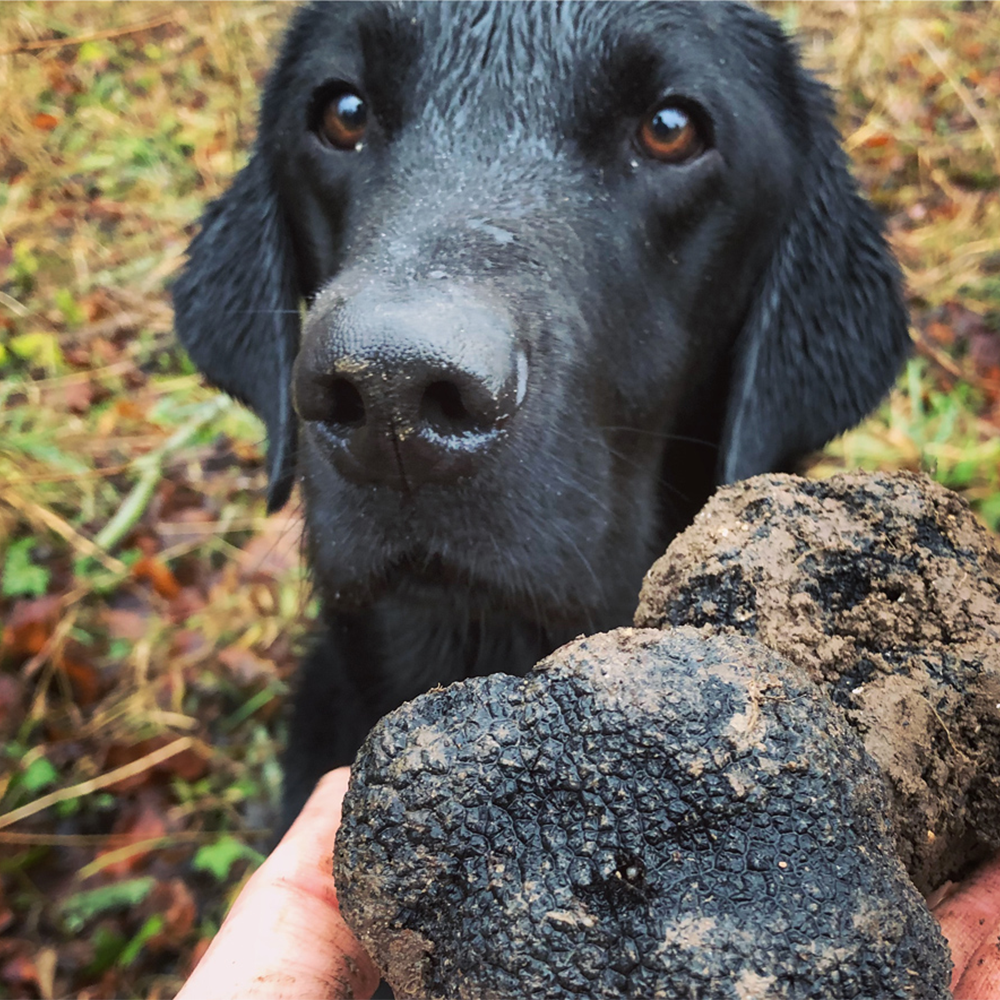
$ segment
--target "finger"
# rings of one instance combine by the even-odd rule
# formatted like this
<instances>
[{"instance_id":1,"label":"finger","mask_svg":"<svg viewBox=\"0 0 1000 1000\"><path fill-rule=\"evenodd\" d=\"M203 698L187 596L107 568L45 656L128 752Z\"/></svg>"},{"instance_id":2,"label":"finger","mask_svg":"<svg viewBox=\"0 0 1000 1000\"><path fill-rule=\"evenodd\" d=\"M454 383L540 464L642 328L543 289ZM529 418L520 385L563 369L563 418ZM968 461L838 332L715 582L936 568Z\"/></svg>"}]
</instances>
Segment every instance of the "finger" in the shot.
<instances>
[{"instance_id":1,"label":"finger","mask_svg":"<svg viewBox=\"0 0 1000 1000\"><path fill-rule=\"evenodd\" d=\"M339 914L331 869L334 840L349 773L344 767L325 775L285 837L245 886L206 953L176 1000L236 1000L240 998L279 1000L310 1000L372 996L379 975Z\"/></svg>"},{"instance_id":2,"label":"finger","mask_svg":"<svg viewBox=\"0 0 1000 1000\"><path fill-rule=\"evenodd\" d=\"M993 923L990 933L971 957L965 970L957 978L953 977L952 989L955 1000L1000 1000L1000 944L997 939L1000 934L1000 918Z\"/></svg>"},{"instance_id":3,"label":"finger","mask_svg":"<svg viewBox=\"0 0 1000 1000\"><path fill-rule=\"evenodd\" d=\"M979 869L937 905L932 911L941 924L942 931L950 943L954 967L951 987L957 999L1000 1000L1000 952L997 947L1000 930L1000 855Z\"/></svg>"}]
</instances>

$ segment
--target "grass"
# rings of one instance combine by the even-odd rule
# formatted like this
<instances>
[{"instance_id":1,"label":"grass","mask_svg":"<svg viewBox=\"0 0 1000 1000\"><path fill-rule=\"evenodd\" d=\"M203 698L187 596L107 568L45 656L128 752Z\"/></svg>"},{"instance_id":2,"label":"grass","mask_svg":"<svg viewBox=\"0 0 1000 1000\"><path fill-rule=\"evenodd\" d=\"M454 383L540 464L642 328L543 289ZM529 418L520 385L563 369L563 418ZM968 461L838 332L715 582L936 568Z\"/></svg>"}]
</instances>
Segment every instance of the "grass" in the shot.
<instances>
[{"instance_id":1,"label":"grass","mask_svg":"<svg viewBox=\"0 0 1000 1000\"><path fill-rule=\"evenodd\" d=\"M245 160L252 137L258 89L290 8L278 3L166 5L145 2L98 4L74 1L0 6L0 382L0 753L0 996L171 995L197 958L265 842L277 791L282 702L312 608L299 557L300 508L265 518L261 426L255 418L206 389L173 339L167 285L180 265L197 216ZM917 3L899 5L835 3L767 4L802 40L804 56L839 92L838 118L859 179L886 218L888 233L905 269L917 353L880 412L818 456L813 476L855 467L923 469L964 495L990 529L1000 523L1000 7Z\"/></svg>"}]
</instances>

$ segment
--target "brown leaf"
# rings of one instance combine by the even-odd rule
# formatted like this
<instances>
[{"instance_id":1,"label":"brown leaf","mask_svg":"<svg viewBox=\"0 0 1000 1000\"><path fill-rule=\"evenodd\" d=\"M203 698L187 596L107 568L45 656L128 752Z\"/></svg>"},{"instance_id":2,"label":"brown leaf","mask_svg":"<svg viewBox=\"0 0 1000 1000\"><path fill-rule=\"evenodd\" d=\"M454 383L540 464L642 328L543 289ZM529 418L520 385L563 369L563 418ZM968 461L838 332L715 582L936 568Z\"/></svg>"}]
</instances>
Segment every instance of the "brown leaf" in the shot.
<instances>
[{"instance_id":1,"label":"brown leaf","mask_svg":"<svg viewBox=\"0 0 1000 1000\"><path fill-rule=\"evenodd\" d=\"M88 380L81 379L77 381L67 381L60 388L60 392L62 407L74 413L83 414L89 410L93 401L94 391L92 383Z\"/></svg>"},{"instance_id":2,"label":"brown leaf","mask_svg":"<svg viewBox=\"0 0 1000 1000\"><path fill-rule=\"evenodd\" d=\"M142 580L150 583L157 594L167 599L176 598L181 592L181 586L170 569L156 557L147 555L141 557L133 564L132 572L136 579Z\"/></svg>"},{"instance_id":3,"label":"brown leaf","mask_svg":"<svg viewBox=\"0 0 1000 1000\"><path fill-rule=\"evenodd\" d=\"M15 657L30 657L39 653L52 634L58 622L60 614L60 600L55 594L39 598L16 602L4 626L2 639L4 652Z\"/></svg>"},{"instance_id":4,"label":"brown leaf","mask_svg":"<svg viewBox=\"0 0 1000 1000\"><path fill-rule=\"evenodd\" d=\"M127 399L117 399L114 405L113 409L117 417L127 420L134 421L143 421L146 415L145 411L134 401Z\"/></svg>"},{"instance_id":5,"label":"brown leaf","mask_svg":"<svg viewBox=\"0 0 1000 1000\"><path fill-rule=\"evenodd\" d=\"M168 831L167 823L163 813L162 804L156 796L142 793L139 810L120 818L113 826L113 833L121 835L116 838L114 847L98 852L98 858L105 857L118 851L123 847L143 841L161 837ZM154 847L128 854L108 864L102 870L116 877L124 877L130 874L146 860Z\"/></svg>"},{"instance_id":6,"label":"brown leaf","mask_svg":"<svg viewBox=\"0 0 1000 1000\"><path fill-rule=\"evenodd\" d=\"M232 645L221 651L218 655L218 659L229 671L236 683L243 687L249 687L258 682L265 682L277 676L274 662L261 657L249 650L236 645Z\"/></svg>"},{"instance_id":7,"label":"brown leaf","mask_svg":"<svg viewBox=\"0 0 1000 1000\"><path fill-rule=\"evenodd\" d=\"M927 335L937 343L943 346L951 346L955 340L955 334L953 328L946 324L939 322L930 322L927 326L926 331Z\"/></svg>"},{"instance_id":8,"label":"brown leaf","mask_svg":"<svg viewBox=\"0 0 1000 1000\"><path fill-rule=\"evenodd\" d=\"M6 961L0 969L0 977L10 985L29 986L35 989L39 989L39 976L38 969L33 958L26 953L20 953Z\"/></svg>"},{"instance_id":9,"label":"brown leaf","mask_svg":"<svg viewBox=\"0 0 1000 1000\"><path fill-rule=\"evenodd\" d=\"M147 635L149 614L127 609L103 609L101 613L102 620L111 638L136 641Z\"/></svg>"},{"instance_id":10,"label":"brown leaf","mask_svg":"<svg viewBox=\"0 0 1000 1000\"><path fill-rule=\"evenodd\" d=\"M33 117L32 122L35 128L45 131L50 131L55 128L59 120L54 115L43 112L39 112Z\"/></svg>"},{"instance_id":11,"label":"brown leaf","mask_svg":"<svg viewBox=\"0 0 1000 1000\"><path fill-rule=\"evenodd\" d=\"M970 347L970 356L977 371L985 378L989 378L990 372L1000 366L1000 335L992 331L982 330L973 334Z\"/></svg>"},{"instance_id":12,"label":"brown leaf","mask_svg":"<svg viewBox=\"0 0 1000 1000\"><path fill-rule=\"evenodd\" d=\"M179 594L170 602L170 620L176 623L184 622L192 615L205 609L207 602L205 596L195 587L188 586L180 589Z\"/></svg>"},{"instance_id":13,"label":"brown leaf","mask_svg":"<svg viewBox=\"0 0 1000 1000\"><path fill-rule=\"evenodd\" d=\"M63 672L71 684L74 700L82 707L86 707L95 703L100 695L101 691L101 682L99 673L94 666L70 654L64 652L56 658L56 666Z\"/></svg>"},{"instance_id":14,"label":"brown leaf","mask_svg":"<svg viewBox=\"0 0 1000 1000\"><path fill-rule=\"evenodd\" d=\"M206 761L195 749L189 748L177 753L153 767L108 786L109 790L119 792L138 788L149 782L152 777L168 777L175 776L190 782L203 777L209 767ZM110 770L139 760L146 755L175 741L177 737L171 734L166 734L129 744L116 744L109 746L104 765Z\"/></svg>"},{"instance_id":15,"label":"brown leaf","mask_svg":"<svg viewBox=\"0 0 1000 1000\"><path fill-rule=\"evenodd\" d=\"M193 929L197 915L197 905L193 894L182 879L175 878L158 884L148 898L145 905L150 911L160 914L163 919L163 925L160 931L149 939L149 946L154 950L180 947Z\"/></svg>"},{"instance_id":16,"label":"brown leaf","mask_svg":"<svg viewBox=\"0 0 1000 1000\"><path fill-rule=\"evenodd\" d=\"M11 734L23 719L25 705L24 700L24 685L20 678L4 673L0 673L0 733ZM0 933L4 929L0 925Z\"/></svg>"},{"instance_id":17,"label":"brown leaf","mask_svg":"<svg viewBox=\"0 0 1000 1000\"><path fill-rule=\"evenodd\" d=\"M258 579L262 577L278 577L288 572L300 563L303 524L300 516L268 518L260 534L252 538L240 552L239 561L241 574L245 580Z\"/></svg>"}]
</instances>

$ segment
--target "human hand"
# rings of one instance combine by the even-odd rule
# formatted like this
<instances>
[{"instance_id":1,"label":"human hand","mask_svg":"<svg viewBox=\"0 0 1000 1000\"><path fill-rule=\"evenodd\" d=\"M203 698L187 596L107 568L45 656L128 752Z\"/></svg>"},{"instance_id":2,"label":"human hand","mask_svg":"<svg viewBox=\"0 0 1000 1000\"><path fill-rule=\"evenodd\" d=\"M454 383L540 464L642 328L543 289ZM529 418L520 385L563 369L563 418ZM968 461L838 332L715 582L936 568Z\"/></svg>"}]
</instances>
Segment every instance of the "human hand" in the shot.
<instances>
[{"instance_id":1,"label":"human hand","mask_svg":"<svg viewBox=\"0 0 1000 1000\"><path fill-rule=\"evenodd\" d=\"M263 998L270 1000L313 1000L371 996L378 982L379 974L340 916L331 871L332 850L349 777L347 767L327 773L282 841L245 886L212 944L175 1000L229 1000ZM951 946L955 970L951 981L956 1000L1000 1000L1000 860L999 856L958 885L947 885L931 897L932 910Z\"/></svg>"},{"instance_id":2,"label":"human hand","mask_svg":"<svg viewBox=\"0 0 1000 1000\"><path fill-rule=\"evenodd\" d=\"M1000 1000L1000 855L977 870L971 877L958 884L948 884L934 893L929 901L934 915L938 920L951 948L954 968L951 985L955 1000Z\"/></svg>"},{"instance_id":3,"label":"human hand","mask_svg":"<svg viewBox=\"0 0 1000 1000\"><path fill-rule=\"evenodd\" d=\"M379 974L340 916L331 868L335 834L340 824L342 800L347 788L349 769L341 768L324 775L288 833L245 886L201 960L175 1000L313 1000L371 996L379 980Z\"/></svg>"}]
</instances>

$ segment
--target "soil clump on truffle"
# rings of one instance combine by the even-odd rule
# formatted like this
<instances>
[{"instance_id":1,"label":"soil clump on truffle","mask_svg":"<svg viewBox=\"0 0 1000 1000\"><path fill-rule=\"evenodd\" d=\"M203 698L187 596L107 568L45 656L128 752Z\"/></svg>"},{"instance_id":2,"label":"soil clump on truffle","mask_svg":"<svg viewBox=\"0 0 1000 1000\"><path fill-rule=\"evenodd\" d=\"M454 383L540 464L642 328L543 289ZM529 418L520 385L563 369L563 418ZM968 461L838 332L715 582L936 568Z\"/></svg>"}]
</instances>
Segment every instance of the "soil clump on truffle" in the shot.
<instances>
[{"instance_id":1,"label":"soil clump on truffle","mask_svg":"<svg viewBox=\"0 0 1000 1000\"><path fill-rule=\"evenodd\" d=\"M922 475L851 473L816 482L789 475L764 475L720 489L646 576L634 624L644 627L698 626L703 632L753 637L803 669L841 706L888 780L899 854L919 889L925 892L960 874L987 853L1000 849L1000 553L962 499Z\"/></svg>"}]
</instances>

